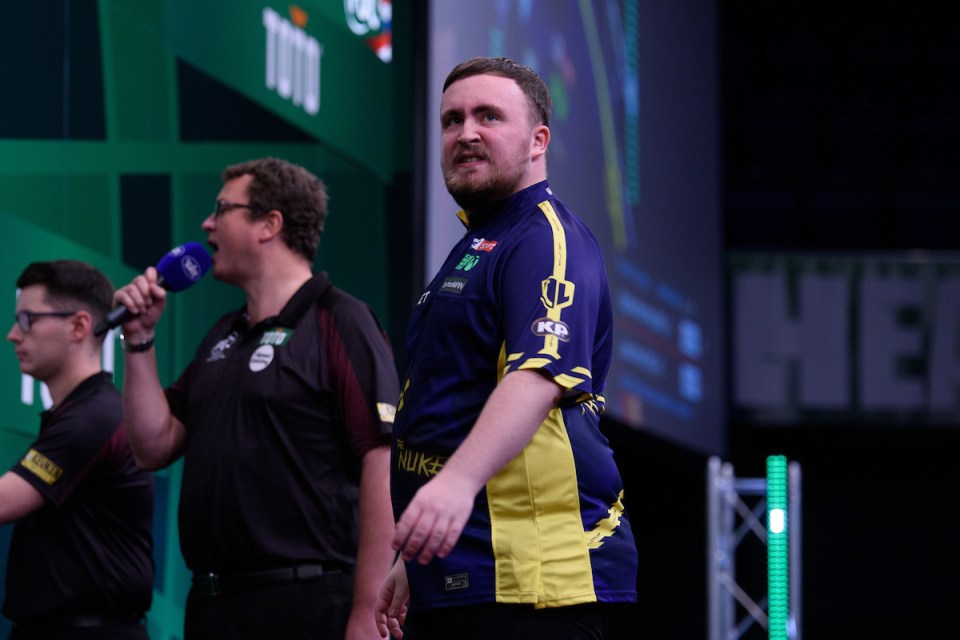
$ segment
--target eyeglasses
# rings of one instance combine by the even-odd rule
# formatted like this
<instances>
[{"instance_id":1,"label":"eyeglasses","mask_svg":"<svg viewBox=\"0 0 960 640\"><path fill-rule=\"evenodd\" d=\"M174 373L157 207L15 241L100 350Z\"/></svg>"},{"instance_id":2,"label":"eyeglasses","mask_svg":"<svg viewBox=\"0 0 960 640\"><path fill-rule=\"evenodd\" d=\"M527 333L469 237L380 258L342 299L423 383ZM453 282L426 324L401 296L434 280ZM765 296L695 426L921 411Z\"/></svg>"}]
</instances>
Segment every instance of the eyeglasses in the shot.
<instances>
[{"instance_id":1,"label":"eyeglasses","mask_svg":"<svg viewBox=\"0 0 960 640\"><path fill-rule=\"evenodd\" d=\"M44 317L54 317L65 318L74 315L78 311L55 311L43 312L22 311L15 313L15 320L18 327L25 333L30 332L33 323L36 319Z\"/></svg>"},{"instance_id":2,"label":"eyeglasses","mask_svg":"<svg viewBox=\"0 0 960 640\"><path fill-rule=\"evenodd\" d=\"M215 209L213 212L214 217L218 218L230 210L238 208L243 208L254 211L258 208L249 204L235 203L224 200L217 200L215 204Z\"/></svg>"}]
</instances>

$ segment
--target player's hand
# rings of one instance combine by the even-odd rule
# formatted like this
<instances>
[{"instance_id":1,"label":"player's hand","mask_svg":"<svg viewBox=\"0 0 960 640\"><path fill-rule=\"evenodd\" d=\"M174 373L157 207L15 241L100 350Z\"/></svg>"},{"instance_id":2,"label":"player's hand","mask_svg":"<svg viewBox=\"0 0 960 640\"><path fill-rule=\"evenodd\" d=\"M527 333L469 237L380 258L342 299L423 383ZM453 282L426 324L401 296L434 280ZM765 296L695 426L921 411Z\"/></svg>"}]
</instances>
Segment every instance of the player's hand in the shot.
<instances>
[{"instance_id":1,"label":"player's hand","mask_svg":"<svg viewBox=\"0 0 960 640\"><path fill-rule=\"evenodd\" d=\"M404 564L402 559L398 559L394 564L381 588L375 610L375 619L380 637L387 638L389 633L398 639L402 639L403 635L402 625L404 624L408 606L409 596L409 588Z\"/></svg>"},{"instance_id":2,"label":"player's hand","mask_svg":"<svg viewBox=\"0 0 960 640\"><path fill-rule=\"evenodd\" d=\"M478 489L469 482L445 469L419 489L399 519L392 544L394 549L401 552L402 558L408 561L416 558L420 564L427 564L435 557L446 557L454 548L472 511Z\"/></svg>"},{"instance_id":3,"label":"player's hand","mask_svg":"<svg viewBox=\"0 0 960 640\"><path fill-rule=\"evenodd\" d=\"M153 266L147 268L144 274L138 276L130 283L119 289L114 294L113 301L115 306L123 305L131 312L131 316L123 325L123 330L126 337L133 341L150 338L166 304L167 291L158 282L158 273Z\"/></svg>"}]
</instances>

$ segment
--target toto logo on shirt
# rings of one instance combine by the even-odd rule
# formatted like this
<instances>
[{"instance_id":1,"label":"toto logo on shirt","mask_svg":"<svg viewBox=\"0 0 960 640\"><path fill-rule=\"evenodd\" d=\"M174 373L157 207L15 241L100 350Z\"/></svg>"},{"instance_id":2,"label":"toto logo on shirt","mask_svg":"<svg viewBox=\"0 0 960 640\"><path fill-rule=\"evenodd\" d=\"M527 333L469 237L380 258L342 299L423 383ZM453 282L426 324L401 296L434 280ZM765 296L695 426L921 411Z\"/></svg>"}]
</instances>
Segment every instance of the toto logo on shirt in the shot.
<instances>
[{"instance_id":1,"label":"toto logo on shirt","mask_svg":"<svg viewBox=\"0 0 960 640\"><path fill-rule=\"evenodd\" d=\"M558 320L552 320L545 317L537 320L531 325L531 331L536 335L541 337L552 336L562 341L566 342L570 340L570 330L567 324Z\"/></svg>"}]
</instances>

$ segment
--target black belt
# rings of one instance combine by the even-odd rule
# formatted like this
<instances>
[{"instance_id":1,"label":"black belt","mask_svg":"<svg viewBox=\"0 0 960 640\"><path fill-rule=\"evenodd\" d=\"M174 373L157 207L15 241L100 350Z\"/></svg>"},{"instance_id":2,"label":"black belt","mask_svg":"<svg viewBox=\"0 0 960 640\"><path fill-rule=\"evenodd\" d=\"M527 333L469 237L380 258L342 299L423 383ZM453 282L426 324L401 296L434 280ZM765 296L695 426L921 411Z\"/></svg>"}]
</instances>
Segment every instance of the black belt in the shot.
<instances>
[{"instance_id":1,"label":"black belt","mask_svg":"<svg viewBox=\"0 0 960 640\"><path fill-rule=\"evenodd\" d=\"M81 614L49 616L41 620L21 622L15 622L14 626L25 631L44 632L73 629L142 625L146 622L144 614L127 614L116 612L89 612Z\"/></svg>"},{"instance_id":2,"label":"black belt","mask_svg":"<svg viewBox=\"0 0 960 640\"><path fill-rule=\"evenodd\" d=\"M327 566L319 564L304 564L283 568L253 571L223 573L207 572L198 572L193 574L192 583L195 590L199 593L206 596L217 596L263 588L277 585L314 580L324 575L339 573L343 570L343 566Z\"/></svg>"}]
</instances>

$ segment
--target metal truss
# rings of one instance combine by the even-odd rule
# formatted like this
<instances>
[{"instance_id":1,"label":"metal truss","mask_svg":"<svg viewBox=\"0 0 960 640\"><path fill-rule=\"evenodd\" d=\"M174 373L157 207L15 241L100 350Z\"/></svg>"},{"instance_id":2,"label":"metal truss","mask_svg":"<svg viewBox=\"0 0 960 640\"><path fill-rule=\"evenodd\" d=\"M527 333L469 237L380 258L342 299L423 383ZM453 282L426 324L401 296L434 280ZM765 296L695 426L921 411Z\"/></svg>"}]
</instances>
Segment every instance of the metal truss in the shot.
<instances>
[{"instance_id":1,"label":"metal truss","mask_svg":"<svg viewBox=\"0 0 960 640\"><path fill-rule=\"evenodd\" d=\"M748 536L753 535L766 547L767 478L736 478L731 463L722 463L718 457L710 457L707 476L708 557L709 640L739 640L755 624L768 630L768 596L753 597L737 583L736 560L738 547ZM787 635L790 640L802 640L800 624L801 616L801 472L799 463L791 462L788 467L788 507L787 522L789 553L789 611ZM746 614L738 619L737 603Z\"/></svg>"}]
</instances>

